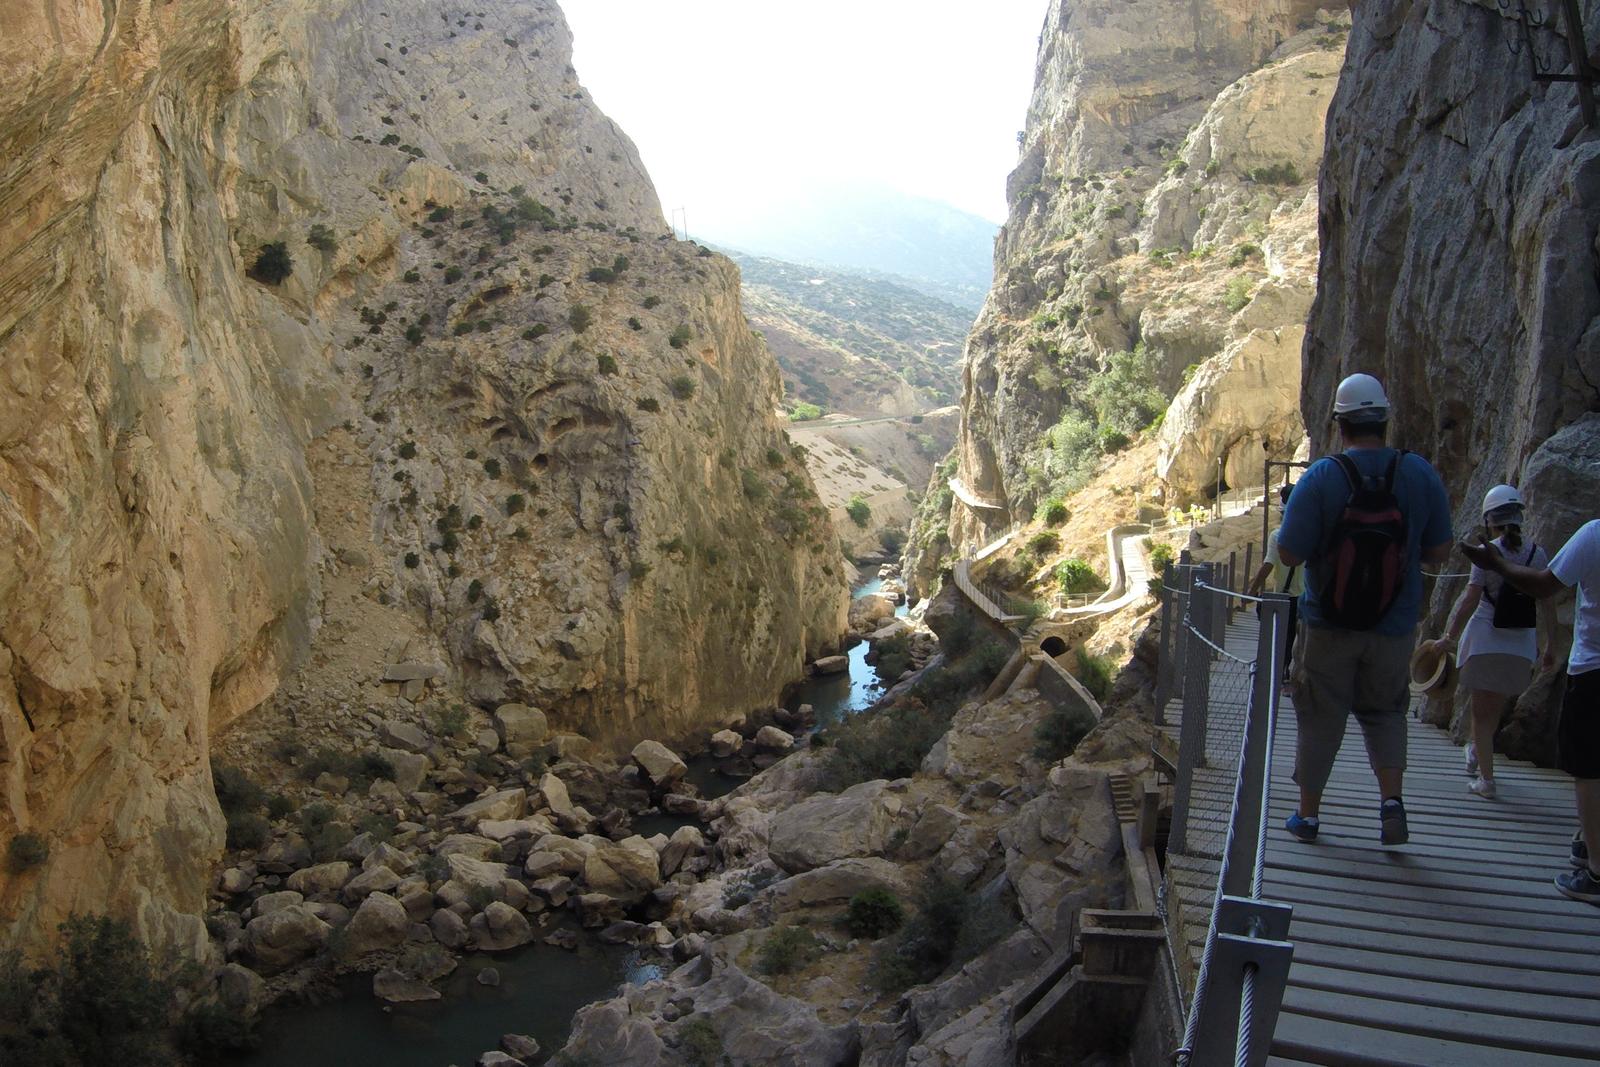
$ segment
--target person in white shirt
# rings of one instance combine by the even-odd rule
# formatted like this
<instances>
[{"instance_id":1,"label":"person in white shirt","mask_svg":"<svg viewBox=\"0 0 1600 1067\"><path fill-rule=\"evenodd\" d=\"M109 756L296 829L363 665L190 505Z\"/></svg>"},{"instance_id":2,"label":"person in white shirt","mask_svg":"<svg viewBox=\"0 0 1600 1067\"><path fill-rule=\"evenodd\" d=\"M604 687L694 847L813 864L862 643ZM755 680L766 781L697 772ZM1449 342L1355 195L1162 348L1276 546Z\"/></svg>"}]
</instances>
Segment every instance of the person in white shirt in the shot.
<instances>
[{"instance_id":1,"label":"person in white shirt","mask_svg":"<svg viewBox=\"0 0 1600 1067\"><path fill-rule=\"evenodd\" d=\"M1483 540L1477 545L1462 543L1461 550L1476 566L1503 576L1510 584L1535 597L1545 599L1576 586L1577 598L1573 640L1567 671L1567 686L1558 724L1558 765L1574 777L1580 830L1573 840L1570 861L1575 870L1555 876L1556 889L1570 898L1600 905L1600 871L1594 867L1596 853L1600 850L1600 520L1590 520L1573 536L1543 570L1522 566L1501 554Z\"/></svg>"},{"instance_id":2,"label":"person in white shirt","mask_svg":"<svg viewBox=\"0 0 1600 1067\"><path fill-rule=\"evenodd\" d=\"M1457 602L1442 637L1436 644L1442 651L1455 647L1461 683L1470 693L1471 739L1467 742L1465 763L1471 792L1488 800L1498 795L1494 774L1494 736L1507 705L1530 685L1536 660L1546 669L1554 665L1549 643L1554 620L1551 601L1538 602L1486 569L1474 565L1466 590ZM1490 489L1483 500L1482 518L1494 548L1510 561L1535 570L1544 570L1550 558L1543 548L1522 538L1525 502L1514 486L1498 485ZM1539 634L1543 633L1545 653L1539 656Z\"/></svg>"}]
</instances>

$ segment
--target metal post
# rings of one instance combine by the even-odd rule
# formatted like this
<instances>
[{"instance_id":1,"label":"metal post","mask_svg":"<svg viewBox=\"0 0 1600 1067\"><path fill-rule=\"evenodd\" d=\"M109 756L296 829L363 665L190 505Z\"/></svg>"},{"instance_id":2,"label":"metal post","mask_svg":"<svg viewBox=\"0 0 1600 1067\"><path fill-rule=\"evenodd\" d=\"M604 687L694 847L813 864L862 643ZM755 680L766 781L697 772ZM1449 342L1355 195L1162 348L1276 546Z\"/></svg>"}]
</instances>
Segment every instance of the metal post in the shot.
<instances>
[{"instance_id":1,"label":"metal post","mask_svg":"<svg viewBox=\"0 0 1600 1067\"><path fill-rule=\"evenodd\" d=\"M1255 572L1255 562L1253 557L1254 543L1251 542L1246 544L1244 575L1244 580L1247 586L1253 580ZM1245 588L1241 587L1237 592L1246 592Z\"/></svg>"},{"instance_id":2,"label":"metal post","mask_svg":"<svg viewBox=\"0 0 1600 1067\"><path fill-rule=\"evenodd\" d=\"M1181 854L1186 851L1190 801L1195 770L1204 764L1204 748L1210 681L1211 653L1203 644L1185 636L1186 651L1182 684L1183 716L1181 726L1172 823L1168 848ZM1206 635L1214 598L1197 588L1188 600L1189 623L1197 634ZM1193 569L1190 580L1209 582L1212 576L1212 564L1198 564Z\"/></svg>"},{"instance_id":3,"label":"metal post","mask_svg":"<svg viewBox=\"0 0 1600 1067\"><path fill-rule=\"evenodd\" d=\"M1226 584L1227 588L1232 594L1241 591L1238 583L1237 562L1237 551L1230 551L1228 562L1228 576ZM1230 595L1225 598L1227 619L1231 622L1237 605L1237 599Z\"/></svg>"},{"instance_id":4,"label":"metal post","mask_svg":"<svg viewBox=\"0 0 1600 1067\"><path fill-rule=\"evenodd\" d=\"M1174 585L1175 567L1169 562L1164 569L1161 576L1159 645L1155 694L1155 722L1158 727L1165 725L1165 708L1171 692L1173 673L1173 658L1176 646L1175 627L1176 623L1175 602L1177 595Z\"/></svg>"},{"instance_id":5,"label":"metal post","mask_svg":"<svg viewBox=\"0 0 1600 1067\"><path fill-rule=\"evenodd\" d=\"M1289 607L1288 597L1268 593L1261 604L1260 627L1245 729L1241 780L1238 790L1238 806L1233 816L1234 831L1230 836L1224 871L1223 894L1243 897L1252 895L1254 869L1265 782L1270 769L1264 765L1274 701L1278 690L1276 682L1281 678Z\"/></svg>"},{"instance_id":6,"label":"metal post","mask_svg":"<svg viewBox=\"0 0 1600 1067\"><path fill-rule=\"evenodd\" d=\"M1584 34L1584 24L1577 0L1563 0L1562 6L1566 35L1581 112L1585 125L1591 128L1596 126L1596 108L1592 86L1595 79L1587 58Z\"/></svg>"}]
</instances>

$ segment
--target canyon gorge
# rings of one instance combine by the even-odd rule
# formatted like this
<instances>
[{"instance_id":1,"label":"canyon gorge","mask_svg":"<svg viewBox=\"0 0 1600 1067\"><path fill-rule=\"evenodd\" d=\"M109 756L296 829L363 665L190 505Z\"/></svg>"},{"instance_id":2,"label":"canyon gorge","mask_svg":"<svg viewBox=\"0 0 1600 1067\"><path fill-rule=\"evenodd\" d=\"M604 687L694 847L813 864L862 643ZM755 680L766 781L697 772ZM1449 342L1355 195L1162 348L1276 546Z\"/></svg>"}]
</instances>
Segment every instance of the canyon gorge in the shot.
<instances>
[{"instance_id":1,"label":"canyon gorge","mask_svg":"<svg viewBox=\"0 0 1600 1067\"><path fill-rule=\"evenodd\" d=\"M0 866L0 949L48 959L69 915L113 915L159 958L199 962L196 1002L284 1023L357 972L388 1009L432 1001L465 953L508 953L627 945L644 977L598 982L586 1006L478 1063L939 1066L1134 1062L1133 1016L1109 1010L1053 1053L1017 1048L1014 1014L1034 973L1071 955L1084 910L1133 908L1114 785L1152 769L1156 600L1116 555L1119 531L1144 523L1139 568L1186 548L1215 559L1260 534L1264 466L1328 452L1331 393L1354 370L1381 375L1395 403L1394 439L1438 466L1464 533L1487 486L1512 480L1532 497L1531 535L1557 546L1600 506L1600 144L1568 85L1534 82L1489 0L1049 0L988 294L956 360L952 307L863 281L676 240L634 145L580 83L556 0L45 1L0 11L0 502L0 842L35 841L38 860ZM1502 728L1508 753L1549 763L1560 670L1543 672ZM1450 574L1430 588L1427 625L1437 628L1463 583ZM1459 735L1465 696L1423 710ZM1581 0L1590 40L1600 40L1600 0Z\"/></svg>"}]
</instances>

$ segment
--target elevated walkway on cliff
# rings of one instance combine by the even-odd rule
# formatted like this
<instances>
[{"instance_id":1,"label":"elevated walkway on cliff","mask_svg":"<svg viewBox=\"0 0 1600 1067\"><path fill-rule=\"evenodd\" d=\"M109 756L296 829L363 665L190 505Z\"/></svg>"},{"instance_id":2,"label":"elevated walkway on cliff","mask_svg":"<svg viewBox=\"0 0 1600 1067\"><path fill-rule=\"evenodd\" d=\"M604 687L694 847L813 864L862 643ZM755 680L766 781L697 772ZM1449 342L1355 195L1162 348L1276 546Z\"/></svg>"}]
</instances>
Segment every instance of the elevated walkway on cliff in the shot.
<instances>
[{"instance_id":1,"label":"elevated walkway on cliff","mask_svg":"<svg viewBox=\"0 0 1600 1067\"><path fill-rule=\"evenodd\" d=\"M1234 1064L1237 1046L1247 1047L1239 1063L1368 1065L1558 1065L1596 1062L1600 1044L1600 909L1558 896L1550 880L1565 867L1575 817L1571 783L1567 776L1520 761L1496 760L1501 799L1487 802L1467 793L1460 752L1444 732L1411 718L1406 794L1411 836L1406 845L1384 848L1378 843L1377 792L1357 726L1351 724L1327 790L1318 842L1301 844L1281 829L1298 796L1292 781L1296 730L1292 699L1273 692L1276 715L1252 707L1251 694L1277 688L1256 683L1262 643L1256 616L1200 584L1186 606L1180 590L1163 605L1168 624L1159 692L1175 779L1172 832L1166 857L1166 921L1180 988L1189 1001L1188 1065ZM1225 856L1249 858L1256 879L1232 877L1267 920L1247 935L1217 919ZM1238 968L1254 954L1253 1031L1245 1023ZM1238 806L1256 788L1266 819L1239 818ZM1251 723L1271 728L1253 739L1260 766L1247 789L1249 751ZM1267 989L1274 952L1287 965L1280 991ZM1227 1048L1218 1053L1217 1029L1227 1031ZM1195 609L1206 599L1217 614Z\"/></svg>"}]
</instances>

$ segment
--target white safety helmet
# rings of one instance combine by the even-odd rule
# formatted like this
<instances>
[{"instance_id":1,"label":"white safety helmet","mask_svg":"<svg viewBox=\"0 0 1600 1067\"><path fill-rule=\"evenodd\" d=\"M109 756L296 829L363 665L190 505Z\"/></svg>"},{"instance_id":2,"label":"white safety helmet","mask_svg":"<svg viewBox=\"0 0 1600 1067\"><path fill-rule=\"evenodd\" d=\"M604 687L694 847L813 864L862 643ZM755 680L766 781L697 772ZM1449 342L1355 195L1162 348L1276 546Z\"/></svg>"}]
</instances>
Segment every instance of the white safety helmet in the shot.
<instances>
[{"instance_id":1,"label":"white safety helmet","mask_svg":"<svg viewBox=\"0 0 1600 1067\"><path fill-rule=\"evenodd\" d=\"M1333 414L1336 419L1352 422L1384 422L1388 420L1389 402L1382 384L1373 376L1362 372L1346 377L1337 388L1333 410Z\"/></svg>"},{"instance_id":2,"label":"white safety helmet","mask_svg":"<svg viewBox=\"0 0 1600 1067\"><path fill-rule=\"evenodd\" d=\"M1525 503L1518 490L1511 485L1502 484L1492 487L1483 498L1482 509L1485 523L1489 525L1505 525L1509 523L1520 523Z\"/></svg>"}]
</instances>

